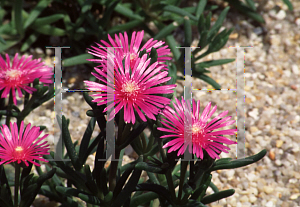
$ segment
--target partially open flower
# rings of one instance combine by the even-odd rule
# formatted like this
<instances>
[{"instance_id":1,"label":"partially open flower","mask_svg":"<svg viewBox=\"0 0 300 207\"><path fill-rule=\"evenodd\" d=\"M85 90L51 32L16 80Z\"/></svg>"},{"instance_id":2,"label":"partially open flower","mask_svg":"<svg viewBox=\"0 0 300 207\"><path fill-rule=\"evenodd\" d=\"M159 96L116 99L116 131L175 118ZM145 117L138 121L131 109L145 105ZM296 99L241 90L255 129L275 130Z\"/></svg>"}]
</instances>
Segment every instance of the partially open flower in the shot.
<instances>
[{"instance_id":1,"label":"partially open flower","mask_svg":"<svg viewBox=\"0 0 300 207\"><path fill-rule=\"evenodd\" d=\"M49 162L41 157L44 155L49 154L48 149L49 151L49 145L47 145L47 141L41 142L49 135L47 134L43 136L44 137L37 139L42 132L39 127L35 127L35 126L30 129L31 124L28 124L23 133L24 127L24 123L22 120L19 133L18 132L18 127L16 123L10 123L10 130L7 125L3 125L3 127L0 127L2 134L2 136L0 132L0 160L1 158L0 164L7 164L12 162L16 162L19 164L22 162L24 162L26 166L29 166L28 161L35 165L39 166L41 165L33 160L41 160L39 161Z\"/></svg>"},{"instance_id":2,"label":"partially open flower","mask_svg":"<svg viewBox=\"0 0 300 207\"><path fill-rule=\"evenodd\" d=\"M228 153L229 148L220 143L229 144L237 144L237 142L231 140L221 135L234 135L237 129L233 129L214 131L214 130L234 124L236 120L230 120L231 116L223 118L229 111L224 111L208 123L206 123L216 110L218 106L214 106L210 112L211 102L206 106L201 116L200 115L200 101L196 103L193 99L193 111L191 112L187 106L185 101L182 97L181 103L176 97L176 103L173 103L175 110L168 106L162 111L162 115L166 118L162 118L162 125L165 127L159 127L156 129L169 133L165 135L160 138L167 138L172 137L174 139L165 144L163 148L170 147L169 152L178 150L178 156L183 154L189 145L189 152L195 154L199 158L203 159L203 149L213 158L220 158L218 154L222 152ZM185 116L191 116L190 119ZM190 122L184 120L190 120Z\"/></svg>"},{"instance_id":3,"label":"partially open flower","mask_svg":"<svg viewBox=\"0 0 300 207\"><path fill-rule=\"evenodd\" d=\"M107 57L107 47L114 47L117 54L114 55L119 56L123 59L127 56L131 57L130 58L130 64L131 68L133 68L138 57L139 57L139 53L145 49L148 55L153 47L157 50L158 59L157 57L158 66L164 66L163 69L167 70L166 65L162 64L167 60L169 60L172 58L165 56L171 54L170 50L167 45L163 46L165 42L161 41L153 40L153 38L149 39L141 48L141 44L144 34L144 30L139 32L134 32L133 31L130 44L128 40L128 36L126 32L124 32L124 36L120 32L119 37L116 33L114 41L109 34L108 37L110 44L103 40L100 41L103 45L96 43L99 48L92 46L91 45L92 49L89 49L89 53L101 59L89 59L89 60L100 64L100 68L105 68Z\"/></svg>"}]
</instances>

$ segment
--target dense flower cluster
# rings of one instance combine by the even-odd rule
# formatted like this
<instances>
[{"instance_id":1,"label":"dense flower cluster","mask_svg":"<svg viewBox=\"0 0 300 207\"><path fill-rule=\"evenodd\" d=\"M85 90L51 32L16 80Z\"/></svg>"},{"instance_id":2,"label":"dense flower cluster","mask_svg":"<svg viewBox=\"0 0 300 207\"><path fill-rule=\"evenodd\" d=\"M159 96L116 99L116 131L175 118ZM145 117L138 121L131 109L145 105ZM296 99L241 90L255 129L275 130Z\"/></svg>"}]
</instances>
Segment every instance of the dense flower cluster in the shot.
<instances>
[{"instance_id":1,"label":"dense flower cluster","mask_svg":"<svg viewBox=\"0 0 300 207\"><path fill-rule=\"evenodd\" d=\"M169 54L170 50L165 46L159 49L158 47L164 44L164 42L158 42L151 39L139 50L140 45L143 37L143 32L133 33L132 36L129 51L128 44L128 37L125 31L124 36L120 34L119 39L116 34L116 42L112 40L109 35L109 39L113 47L123 47L121 48L116 48L116 52L114 56L106 55L110 54L108 50L98 43L99 48L94 48L90 53L101 58L92 61L102 63L97 67L95 69L97 73L92 73L101 83L97 83L90 81L84 81L86 84L89 90L101 92L98 94L92 94L97 97L93 102L98 102L98 105L106 104L109 106L105 108L104 112L114 107L114 111L110 114L109 119L110 120L124 107L124 121L130 123L135 123L135 111L143 121L146 121L145 115L154 120L156 116L162 108L170 103L170 99L162 96L160 94L171 94L176 85L162 85L171 79L171 77L167 77L168 73L165 69L165 64L159 64L160 61L168 60L170 58L162 56ZM149 53L152 47L157 48L158 58L156 62L150 65L151 60L145 53L140 59L139 52L145 48ZM111 47L107 42L101 41L106 47Z\"/></svg>"}]
</instances>

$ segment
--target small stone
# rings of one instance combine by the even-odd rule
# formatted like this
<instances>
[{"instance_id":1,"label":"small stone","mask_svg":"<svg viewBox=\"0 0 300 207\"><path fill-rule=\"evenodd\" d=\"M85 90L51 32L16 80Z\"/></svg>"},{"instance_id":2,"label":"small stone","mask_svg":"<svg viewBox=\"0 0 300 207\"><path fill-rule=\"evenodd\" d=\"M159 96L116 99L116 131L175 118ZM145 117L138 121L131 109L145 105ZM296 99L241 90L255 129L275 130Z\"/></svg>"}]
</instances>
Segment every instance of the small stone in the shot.
<instances>
[{"instance_id":1,"label":"small stone","mask_svg":"<svg viewBox=\"0 0 300 207\"><path fill-rule=\"evenodd\" d=\"M280 160L276 160L275 162L276 166L281 166L282 164L282 162Z\"/></svg>"},{"instance_id":2,"label":"small stone","mask_svg":"<svg viewBox=\"0 0 300 207\"><path fill-rule=\"evenodd\" d=\"M299 73L299 69L297 65L295 64L292 65L292 70L295 75L298 75Z\"/></svg>"},{"instance_id":3,"label":"small stone","mask_svg":"<svg viewBox=\"0 0 300 207\"><path fill-rule=\"evenodd\" d=\"M76 78L74 77L72 77L68 79L68 84L72 84L76 82Z\"/></svg>"},{"instance_id":4,"label":"small stone","mask_svg":"<svg viewBox=\"0 0 300 207\"><path fill-rule=\"evenodd\" d=\"M255 203L257 200L256 196L252 195L249 196L249 200L251 203Z\"/></svg>"},{"instance_id":5,"label":"small stone","mask_svg":"<svg viewBox=\"0 0 300 207\"><path fill-rule=\"evenodd\" d=\"M292 179L289 179L289 183L295 184L295 182L296 184L298 180L294 178L290 178Z\"/></svg>"},{"instance_id":6,"label":"small stone","mask_svg":"<svg viewBox=\"0 0 300 207\"><path fill-rule=\"evenodd\" d=\"M232 169L224 171L226 172L226 177L227 175L228 180L232 180L234 176L235 171Z\"/></svg>"},{"instance_id":7,"label":"small stone","mask_svg":"<svg viewBox=\"0 0 300 207\"><path fill-rule=\"evenodd\" d=\"M275 206L273 202L274 201L270 201L266 203L266 207L274 207Z\"/></svg>"},{"instance_id":8,"label":"small stone","mask_svg":"<svg viewBox=\"0 0 300 207\"><path fill-rule=\"evenodd\" d=\"M272 151L269 152L269 157L271 160L275 160L275 153Z\"/></svg>"},{"instance_id":9,"label":"small stone","mask_svg":"<svg viewBox=\"0 0 300 207\"><path fill-rule=\"evenodd\" d=\"M297 86L296 85L292 85L290 86L292 90L297 90Z\"/></svg>"},{"instance_id":10,"label":"small stone","mask_svg":"<svg viewBox=\"0 0 300 207\"><path fill-rule=\"evenodd\" d=\"M291 75L291 71L287 70L286 70L283 72L286 77L290 77Z\"/></svg>"},{"instance_id":11,"label":"small stone","mask_svg":"<svg viewBox=\"0 0 300 207\"><path fill-rule=\"evenodd\" d=\"M276 24L274 27L274 29L279 30L283 29L282 28L282 24Z\"/></svg>"},{"instance_id":12,"label":"small stone","mask_svg":"<svg viewBox=\"0 0 300 207\"><path fill-rule=\"evenodd\" d=\"M40 48L36 48L35 51L37 54L43 54L43 50Z\"/></svg>"},{"instance_id":13,"label":"small stone","mask_svg":"<svg viewBox=\"0 0 300 207\"><path fill-rule=\"evenodd\" d=\"M50 56L52 55L52 50L54 49L50 49L48 48L46 49L46 53L49 57Z\"/></svg>"},{"instance_id":14,"label":"small stone","mask_svg":"<svg viewBox=\"0 0 300 207\"><path fill-rule=\"evenodd\" d=\"M265 193L270 194L274 191L273 187L269 186L264 186L263 189Z\"/></svg>"},{"instance_id":15,"label":"small stone","mask_svg":"<svg viewBox=\"0 0 300 207\"><path fill-rule=\"evenodd\" d=\"M297 199L300 195L300 193L296 193L298 194L292 194L290 197L291 200L293 200Z\"/></svg>"},{"instance_id":16,"label":"small stone","mask_svg":"<svg viewBox=\"0 0 300 207\"><path fill-rule=\"evenodd\" d=\"M251 126L250 129L250 131L252 134L258 131L258 128L255 126Z\"/></svg>"},{"instance_id":17,"label":"small stone","mask_svg":"<svg viewBox=\"0 0 300 207\"><path fill-rule=\"evenodd\" d=\"M277 140L276 143L276 147L279 148L283 145L283 140Z\"/></svg>"},{"instance_id":18,"label":"small stone","mask_svg":"<svg viewBox=\"0 0 300 207\"><path fill-rule=\"evenodd\" d=\"M275 17L277 18L275 19L282 20L286 17L286 12L284 10L280 10L276 15Z\"/></svg>"},{"instance_id":19,"label":"small stone","mask_svg":"<svg viewBox=\"0 0 300 207\"><path fill-rule=\"evenodd\" d=\"M238 200L243 203L245 202L248 202L249 200L247 196L245 195L243 196Z\"/></svg>"},{"instance_id":20,"label":"small stone","mask_svg":"<svg viewBox=\"0 0 300 207\"><path fill-rule=\"evenodd\" d=\"M232 33L229 37L229 39L237 39L238 37L238 33Z\"/></svg>"},{"instance_id":21,"label":"small stone","mask_svg":"<svg viewBox=\"0 0 300 207\"><path fill-rule=\"evenodd\" d=\"M249 98L245 98L245 102L248 104L252 103L251 99Z\"/></svg>"},{"instance_id":22,"label":"small stone","mask_svg":"<svg viewBox=\"0 0 300 207\"><path fill-rule=\"evenodd\" d=\"M271 35L270 37L270 41L271 45L279 46L281 42L281 38L277 35Z\"/></svg>"},{"instance_id":23,"label":"small stone","mask_svg":"<svg viewBox=\"0 0 300 207\"><path fill-rule=\"evenodd\" d=\"M263 33L263 31L262 27L258 27L254 28L253 32L257 35L259 35Z\"/></svg>"},{"instance_id":24,"label":"small stone","mask_svg":"<svg viewBox=\"0 0 300 207\"><path fill-rule=\"evenodd\" d=\"M295 19L295 24L298 26L300 26L300 18L299 17Z\"/></svg>"},{"instance_id":25,"label":"small stone","mask_svg":"<svg viewBox=\"0 0 300 207\"><path fill-rule=\"evenodd\" d=\"M257 108L254 108L253 110L249 112L249 116L250 116L256 120L258 119L258 117L259 113Z\"/></svg>"}]
</instances>

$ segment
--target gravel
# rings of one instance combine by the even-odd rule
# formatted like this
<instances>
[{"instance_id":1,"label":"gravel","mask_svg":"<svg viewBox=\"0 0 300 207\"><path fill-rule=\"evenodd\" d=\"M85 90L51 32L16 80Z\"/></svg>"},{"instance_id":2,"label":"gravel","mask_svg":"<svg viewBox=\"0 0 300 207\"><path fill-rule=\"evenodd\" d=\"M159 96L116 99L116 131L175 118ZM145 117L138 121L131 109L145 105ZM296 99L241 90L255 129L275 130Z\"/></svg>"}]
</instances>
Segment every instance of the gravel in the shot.
<instances>
[{"instance_id":1,"label":"gravel","mask_svg":"<svg viewBox=\"0 0 300 207\"><path fill-rule=\"evenodd\" d=\"M300 179L299 167L300 153L300 86L299 81L300 49L300 1L293 0L294 12L289 11L281 0L266 0L257 2L258 8L267 23L259 26L252 21L232 11L228 15L229 21L225 21L225 28L235 28L226 46L218 52L209 55L203 60L209 60L223 58L236 58L236 49L227 47L232 46L254 46L245 50L245 90L246 134L245 153L248 157L266 148L268 153L261 161L245 167L233 170L219 170L213 173L212 180L220 190L235 189L235 195L209 205L215 207L229 207L233 206L242 207L250 206L283 207L289 207L300 206L300 193L299 189ZM71 119L70 130L72 138L79 141L83 134L88 121L85 112L91 108L84 101L81 93L67 93L63 103L63 113ZM202 102L202 109L211 100L213 105L217 104L218 108L215 115L227 109L230 116L236 117L236 96L235 92L215 91L209 92L199 91L193 91L193 98ZM57 132L53 126L53 100L31 113L25 120L25 124L30 122L36 125L47 125L45 132L50 134L50 143ZM236 66L234 62L221 66L215 66L208 69L212 72L208 74L214 79L225 89L236 87ZM81 73L74 72L63 78L67 80L66 84L73 84L83 79ZM198 79L193 79L193 89L213 88ZM220 157L236 157L236 146L232 146L229 154L222 153ZM177 93L183 92L183 82L178 81ZM132 153L125 156L124 162L129 162L133 160ZM44 60L51 65L53 58L48 57ZM89 163L92 168L93 156L89 156ZM53 53L47 49L46 54L52 57ZM77 71L87 70L78 65ZM94 136L100 130L96 127ZM208 193L214 193L209 187ZM39 49L35 54L39 55ZM196 39L193 44L197 43Z\"/></svg>"}]
</instances>

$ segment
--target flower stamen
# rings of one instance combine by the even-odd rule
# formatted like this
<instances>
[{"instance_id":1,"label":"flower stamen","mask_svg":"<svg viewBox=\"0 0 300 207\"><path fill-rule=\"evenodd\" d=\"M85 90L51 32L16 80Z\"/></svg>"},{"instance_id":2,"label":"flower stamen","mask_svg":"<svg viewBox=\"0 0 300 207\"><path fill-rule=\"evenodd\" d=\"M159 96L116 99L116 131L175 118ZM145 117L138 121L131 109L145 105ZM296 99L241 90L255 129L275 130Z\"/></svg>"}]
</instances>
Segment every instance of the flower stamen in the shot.
<instances>
[{"instance_id":1,"label":"flower stamen","mask_svg":"<svg viewBox=\"0 0 300 207\"><path fill-rule=\"evenodd\" d=\"M21 71L17 69L10 69L12 70L8 70L5 72L5 76L4 76L6 80L13 81L15 81L19 79L22 75L22 71Z\"/></svg>"}]
</instances>

